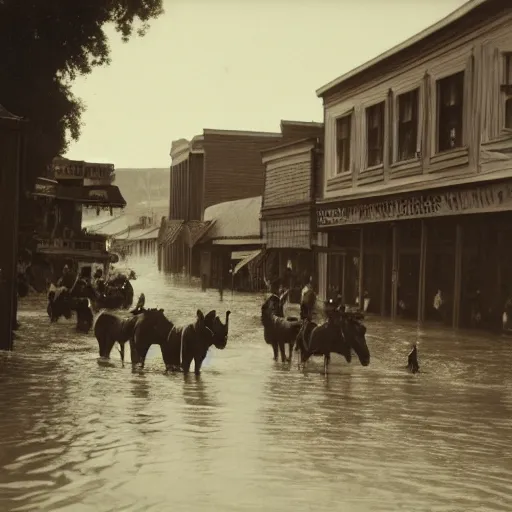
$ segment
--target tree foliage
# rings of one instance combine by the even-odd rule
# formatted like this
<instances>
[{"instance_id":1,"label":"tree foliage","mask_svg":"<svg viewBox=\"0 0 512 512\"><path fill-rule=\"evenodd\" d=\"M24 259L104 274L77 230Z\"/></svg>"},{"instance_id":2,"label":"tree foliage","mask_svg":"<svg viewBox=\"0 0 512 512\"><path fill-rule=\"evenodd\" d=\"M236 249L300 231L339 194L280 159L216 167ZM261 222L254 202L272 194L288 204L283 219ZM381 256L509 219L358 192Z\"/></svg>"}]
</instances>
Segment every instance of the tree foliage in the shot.
<instances>
[{"instance_id":1,"label":"tree foliage","mask_svg":"<svg viewBox=\"0 0 512 512\"><path fill-rule=\"evenodd\" d=\"M163 13L162 0L0 0L0 103L11 112L29 120L28 168L30 177L42 175L46 166L54 156L65 153L70 138L76 140L80 137L81 117L85 106L71 91L71 83L77 76L90 74L95 67L110 64L109 41L104 29L112 23L124 41L128 41L133 34L144 35L150 21Z\"/></svg>"}]
</instances>

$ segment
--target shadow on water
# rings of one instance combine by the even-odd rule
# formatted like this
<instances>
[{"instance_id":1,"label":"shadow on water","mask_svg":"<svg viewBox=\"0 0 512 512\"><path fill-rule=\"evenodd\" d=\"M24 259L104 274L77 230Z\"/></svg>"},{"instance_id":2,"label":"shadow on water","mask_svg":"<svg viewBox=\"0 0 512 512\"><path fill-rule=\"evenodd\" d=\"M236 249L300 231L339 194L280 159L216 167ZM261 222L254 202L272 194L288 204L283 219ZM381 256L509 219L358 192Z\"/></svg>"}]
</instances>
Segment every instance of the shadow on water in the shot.
<instances>
[{"instance_id":1,"label":"shadow on water","mask_svg":"<svg viewBox=\"0 0 512 512\"><path fill-rule=\"evenodd\" d=\"M136 295L144 291L148 307L161 307L177 325L193 322L197 307L206 312L214 308L222 319L226 309L231 310L229 342L225 350L210 350L201 375L165 374L159 347L150 349L144 370L133 371L129 363L122 367L116 350L108 366L99 365L95 337L76 334L73 320L49 324L44 297L29 297L20 304L21 327L13 354L0 354L0 511L160 511L172 507L181 512L259 510L381 512L387 511L446 512L477 510L508 512L512 498L512 373L507 365L512 356L512 341L496 337L398 325L371 317L366 320L372 363L365 369L354 359L350 365L334 355L327 378L322 375L322 359L312 361L305 374L294 365L275 364L262 336L259 314L262 296L225 292L223 302L215 290L204 292L175 278L157 273L153 262L129 262L140 277L133 283ZM413 342L418 343L421 372L413 376L405 371L406 357Z\"/></svg>"}]
</instances>

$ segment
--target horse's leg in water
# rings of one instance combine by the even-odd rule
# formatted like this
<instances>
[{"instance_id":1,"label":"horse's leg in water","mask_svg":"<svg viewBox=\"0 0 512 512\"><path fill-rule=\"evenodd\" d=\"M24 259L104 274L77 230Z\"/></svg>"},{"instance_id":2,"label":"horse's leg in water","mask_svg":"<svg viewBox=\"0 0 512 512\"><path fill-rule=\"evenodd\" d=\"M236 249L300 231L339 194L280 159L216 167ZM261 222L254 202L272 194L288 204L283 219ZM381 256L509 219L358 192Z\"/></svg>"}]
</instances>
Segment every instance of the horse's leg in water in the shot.
<instances>
[{"instance_id":1,"label":"horse's leg in water","mask_svg":"<svg viewBox=\"0 0 512 512\"><path fill-rule=\"evenodd\" d=\"M115 344L115 340L112 339L108 337L104 340L104 347L103 345L104 352L103 357L109 359L110 357L111 352Z\"/></svg>"},{"instance_id":2,"label":"horse's leg in water","mask_svg":"<svg viewBox=\"0 0 512 512\"><path fill-rule=\"evenodd\" d=\"M290 362L292 361L294 345L294 340L292 339L289 344L289 353L288 362Z\"/></svg>"},{"instance_id":3,"label":"horse's leg in water","mask_svg":"<svg viewBox=\"0 0 512 512\"><path fill-rule=\"evenodd\" d=\"M124 365L125 347L125 342L118 342L119 344L119 351L122 363Z\"/></svg>"},{"instance_id":4,"label":"horse's leg in water","mask_svg":"<svg viewBox=\"0 0 512 512\"><path fill-rule=\"evenodd\" d=\"M203 359L202 355L199 355L194 357L194 363L195 367L194 368L194 372L196 376L200 375L202 363L204 358Z\"/></svg>"},{"instance_id":5,"label":"horse's leg in water","mask_svg":"<svg viewBox=\"0 0 512 512\"><path fill-rule=\"evenodd\" d=\"M281 357L281 362L284 363L287 361L286 354L285 343L281 338L278 343L279 350Z\"/></svg>"},{"instance_id":6,"label":"horse's leg in water","mask_svg":"<svg viewBox=\"0 0 512 512\"><path fill-rule=\"evenodd\" d=\"M278 359L278 344L277 342L273 342L272 344L273 352L273 357L274 361L277 361Z\"/></svg>"},{"instance_id":7,"label":"horse's leg in water","mask_svg":"<svg viewBox=\"0 0 512 512\"><path fill-rule=\"evenodd\" d=\"M324 373L326 376L328 372L328 368L330 361L330 353L328 353L324 355Z\"/></svg>"},{"instance_id":8,"label":"horse's leg in water","mask_svg":"<svg viewBox=\"0 0 512 512\"><path fill-rule=\"evenodd\" d=\"M138 351L136 346L136 342L133 338L129 340L131 341L130 342L131 362L133 366L141 362L141 359Z\"/></svg>"},{"instance_id":9,"label":"horse's leg in water","mask_svg":"<svg viewBox=\"0 0 512 512\"><path fill-rule=\"evenodd\" d=\"M181 366L184 374L188 374L190 370L191 362L192 364L193 357L188 354L183 354L183 356Z\"/></svg>"}]
</instances>

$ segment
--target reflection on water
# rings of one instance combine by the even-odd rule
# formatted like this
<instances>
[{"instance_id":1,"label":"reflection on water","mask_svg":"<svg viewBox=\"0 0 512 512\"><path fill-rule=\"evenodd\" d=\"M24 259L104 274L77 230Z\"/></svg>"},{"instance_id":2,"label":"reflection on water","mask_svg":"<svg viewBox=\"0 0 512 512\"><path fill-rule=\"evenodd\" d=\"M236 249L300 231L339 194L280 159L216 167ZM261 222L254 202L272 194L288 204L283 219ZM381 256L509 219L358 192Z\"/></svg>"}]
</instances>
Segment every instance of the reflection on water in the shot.
<instances>
[{"instance_id":1,"label":"reflection on water","mask_svg":"<svg viewBox=\"0 0 512 512\"><path fill-rule=\"evenodd\" d=\"M512 508L512 371L508 362L512 355L512 340L400 326L368 318L368 344L372 352L372 366L348 365L335 355L327 379L321 374L322 360L311 361L307 372L273 362L270 348L263 342L258 313L262 297L226 293L222 303L214 291L205 292L179 284L139 261L132 263L140 277L134 284L136 294L144 291L149 307L162 307L176 324L192 323L198 306L205 312L215 308L222 318L227 308L231 310L229 346L223 351L210 350L201 377L165 374L159 347L151 348L144 371L123 367L115 351L110 365L99 365L94 337L76 334L71 320L50 325L42 299L30 297L21 304L21 326L14 354L0 354L0 511L160 511L172 508L181 511L239 510L322 511L504 511ZM418 342L422 373L414 376L405 372L406 356L412 342Z\"/></svg>"}]
</instances>

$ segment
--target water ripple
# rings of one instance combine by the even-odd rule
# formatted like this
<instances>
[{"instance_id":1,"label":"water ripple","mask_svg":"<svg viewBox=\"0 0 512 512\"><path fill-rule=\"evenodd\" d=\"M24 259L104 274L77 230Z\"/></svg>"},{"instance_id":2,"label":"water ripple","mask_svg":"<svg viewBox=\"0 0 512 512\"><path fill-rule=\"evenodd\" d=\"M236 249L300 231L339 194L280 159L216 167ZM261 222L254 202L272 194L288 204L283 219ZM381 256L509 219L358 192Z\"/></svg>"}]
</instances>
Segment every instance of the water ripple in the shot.
<instances>
[{"instance_id":1,"label":"water ripple","mask_svg":"<svg viewBox=\"0 0 512 512\"><path fill-rule=\"evenodd\" d=\"M225 351L210 350L201 377L165 374L158 346L149 351L146 370L134 372L114 357L110 366L98 365L96 339L75 333L72 320L49 324L41 297L28 297L21 305L21 326L14 354L0 354L0 398L4 407L0 420L0 511L162 511L171 507L181 511L346 510L353 512L413 511L418 512L509 511L512 498L512 375L502 363L512 356L510 339L394 325L385 320L367 319L372 364L367 369L334 356L328 378L322 375L322 360L312 360L306 372L272 361L270 348L263 343L258 313L261 296L226 293L223 303L214 291L202 292L160 274L143 262L134 262L139 278L134 284L136 294L144 291L149 306L164 307L170 318L179 325L193 321L196 308L215 309L221 316L230 308L230 338ZM418 342L422 372L414 376L404 372L405 357L412 342Z\"/></svg>"}]
</instances>

